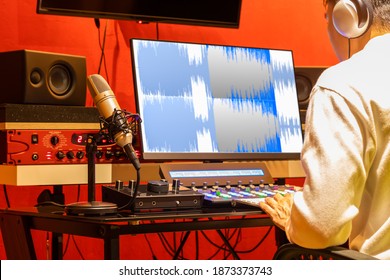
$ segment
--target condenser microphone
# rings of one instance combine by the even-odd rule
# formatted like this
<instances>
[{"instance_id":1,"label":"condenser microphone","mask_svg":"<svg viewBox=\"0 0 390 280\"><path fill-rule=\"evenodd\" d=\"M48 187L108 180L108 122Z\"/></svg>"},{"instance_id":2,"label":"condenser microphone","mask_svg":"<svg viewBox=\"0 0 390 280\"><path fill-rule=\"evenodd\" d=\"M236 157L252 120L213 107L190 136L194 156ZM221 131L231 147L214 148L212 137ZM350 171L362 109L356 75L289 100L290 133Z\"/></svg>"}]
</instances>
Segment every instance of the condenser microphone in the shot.
<instances>
[{"instance_id":1,"label":"condenser microphone","mask_svg":"<svg viewBox=\"0 0 390 280\"><path fill-rule=\"evenodd\" d=\"M92 97L101 117L104 119L108 127L108 131L111 138L115 141L118 146L122 147L128 158L129 158L136 170L140 170L140 163L132 145L133 136L132 131L125 115L118 103L113 92L105 79L100 74L92 74L87 79L87 84Z\"/></svg>"}]
</instances>

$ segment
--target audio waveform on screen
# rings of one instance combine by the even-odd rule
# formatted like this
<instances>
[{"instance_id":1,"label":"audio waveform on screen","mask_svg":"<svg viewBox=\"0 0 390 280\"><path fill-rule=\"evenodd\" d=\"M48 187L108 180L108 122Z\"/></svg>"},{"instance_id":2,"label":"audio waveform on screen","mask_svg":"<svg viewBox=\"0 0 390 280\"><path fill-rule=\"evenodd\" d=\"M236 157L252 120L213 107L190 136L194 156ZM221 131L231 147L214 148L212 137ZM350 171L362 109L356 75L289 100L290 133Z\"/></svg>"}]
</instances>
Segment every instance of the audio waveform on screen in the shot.
<instances>
[{"instance_id":1,"label":"audio waveform on screen","mask_svg":"<svg viewBox=\"0 0 390 280\"><path fill-rule=\"evenodd\" d=\"M300 152L302 139L294 77L294 69L290 52L259 49L193 44L140 40L133 42L139 113L142 119L143 146L144 152L210 152L237 153L260 152ZM291 108L295 103L297 108Z\"/></svg>"}]
</instances>

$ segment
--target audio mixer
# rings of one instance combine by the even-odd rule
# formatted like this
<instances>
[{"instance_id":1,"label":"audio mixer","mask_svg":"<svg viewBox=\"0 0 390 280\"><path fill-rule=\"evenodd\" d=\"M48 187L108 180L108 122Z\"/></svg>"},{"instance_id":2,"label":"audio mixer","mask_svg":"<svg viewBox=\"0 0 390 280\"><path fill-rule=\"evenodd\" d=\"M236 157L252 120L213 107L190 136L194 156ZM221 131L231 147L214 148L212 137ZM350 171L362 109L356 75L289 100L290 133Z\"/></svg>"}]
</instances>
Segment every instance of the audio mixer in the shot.
<instances>
[{"instance_id":1,"label":"audio mixer","mask_svg":"<svg viewBox=\"0 0 390 280\"><path fill-rule=\"evenodd\" d=\"M284 195L301 190L301 187L285 184L274 184L274 180L270 175L268 168L263 162L240 162L238 163L166 163L160 165L160 171L162 179L159 181L149 181L147 185L141 185L139 192L136 196L135 204L131 207L127 204L134 195L134 181L130 181L127 186L118 182L114 185L103 186L102 191L103 201L115 203L120 207L124 207L131 210L155 210L159 209L166 210L178 209L217 208L248 208L259 207L259 202L267 197L273 196L278 193ZM218 182L226 182L223 185Z\"/></svg>"},{"instance_id":2,"label":"audio mixer","mask_svg":"<svg viewBox=\"0 0 390 280\"><path fill-rule=\"evenodd\" d=\"M208 187L199 189L198 192L204 194L204 205L214 207L225 207L252 206L259 207L259 202L278 193L282 195L289 193L293 193L301 188L290 185L283 185L265 184L261 183L256 185L251 182L246 186L239 182L235 185L231 185L228 181L225 186L221 187L216 185L210 188Z\"/></svg>"},{"instance_id":3,"label":"audio mixer","mask_svg":"<svg viewBox=\"0 0 390 280\"><path fill-rule=\"evenodd\" d=\"M252 183L246 186L242 185L239 181L237 185L231 185L229 181L226 186L219 186L215 185L211 187L206 186L199 188L194 186L190 188L182 186L177 187L177 179L171 184L164 180L160 181L151 181L146 185L141 185L133 206L128 204L134 194L134 180L125 185L121 182L117 181L115 185L107 185L102 187L102 193L103 201L109 202L117 204L119 208L138 211L158 209L167 210L207 208L246 208L259 207L259 202L278 193L285 195L288 193L293 193L300 190L300 187L289 185L260 184L256 185ZM152 189L149 187L152 185L156 186Z\"/></svg>"},{"instance_id":4,"label":"audio mixer","mask_svg":"<svg viewBox=\"0 0 390 280\"><path fill-rule=\"evenodd\" d=\"M264 162L224 162L220 163L165 163L160 165L161 174L164 179L168 181L180 180L183 186L191 188L204 196L203 203L203 207L231 207L252 206L258 207L259 201L266 197L275 195L277 193L284 195L287 193L292 193L301 189L301 187L286 185L275 184L274 179Z\"/></svg>"}]
</instances>

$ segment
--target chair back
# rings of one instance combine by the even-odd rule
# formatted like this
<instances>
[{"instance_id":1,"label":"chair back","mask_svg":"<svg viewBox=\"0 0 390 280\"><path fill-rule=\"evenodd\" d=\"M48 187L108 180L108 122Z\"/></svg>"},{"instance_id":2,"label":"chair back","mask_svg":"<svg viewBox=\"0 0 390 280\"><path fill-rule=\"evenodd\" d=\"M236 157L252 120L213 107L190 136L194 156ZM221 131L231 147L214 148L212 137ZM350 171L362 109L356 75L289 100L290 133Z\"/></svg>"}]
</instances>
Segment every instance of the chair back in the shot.
<instances>
[{"instance_id":1,"label":"chair back","mask_svg":"<svg viewBox=\"0 0 390 280\"><path fill-rule=\"evenodd\" d=\"M330 247L325 249L312 249L304 248L294 244L289 243L281 245L276 252L273 258L275 260L376 260L377 258L352 250L339 246Z\"/></svg>"}]
</instances>

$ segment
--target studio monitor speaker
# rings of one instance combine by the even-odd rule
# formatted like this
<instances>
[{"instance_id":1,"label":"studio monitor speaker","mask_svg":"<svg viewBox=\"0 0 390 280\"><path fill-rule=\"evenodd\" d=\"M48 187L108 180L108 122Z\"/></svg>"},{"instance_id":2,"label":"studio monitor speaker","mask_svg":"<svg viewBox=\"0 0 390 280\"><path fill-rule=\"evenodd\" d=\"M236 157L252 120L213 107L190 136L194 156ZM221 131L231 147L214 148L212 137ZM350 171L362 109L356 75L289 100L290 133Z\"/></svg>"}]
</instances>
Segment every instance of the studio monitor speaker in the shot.
<instances>
[{"instance_id":1,"label":"studio monitor speaker","mask_svg":"<svg viewBox=\"0 0 390 280\"><path fill-rule=\"evenodd\" d=\"M85 106L86 96L86 57L29 50L18 50L16 51L4 52L0 53L0 103L23 104L59 105Z\"/></svg>"},{"instance_id":2,"label":"studio monitor speaker","mask_svg":"<svg viewBox=\"0 0 390 280\"><path fill-rule=\"evenodd\" d=\"M314 85L316 84L317 80L321 74L327 67L321 67L311 66L309 67L295 67L295 77L298 97L299 107L301 114L301 120L304 125L305 120L307 107L309 102L310 98L311 91Z\"/></svg>"}]
</instances>

